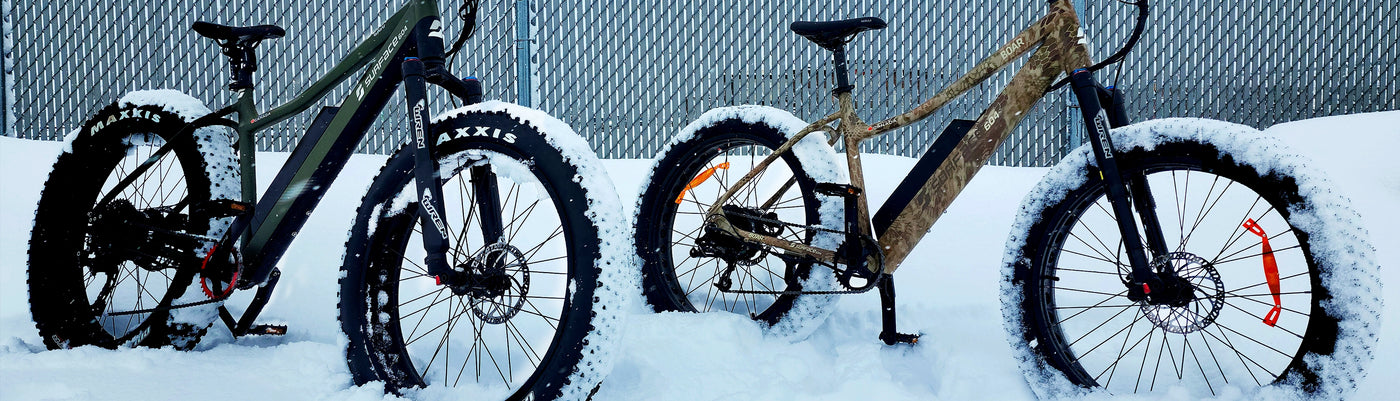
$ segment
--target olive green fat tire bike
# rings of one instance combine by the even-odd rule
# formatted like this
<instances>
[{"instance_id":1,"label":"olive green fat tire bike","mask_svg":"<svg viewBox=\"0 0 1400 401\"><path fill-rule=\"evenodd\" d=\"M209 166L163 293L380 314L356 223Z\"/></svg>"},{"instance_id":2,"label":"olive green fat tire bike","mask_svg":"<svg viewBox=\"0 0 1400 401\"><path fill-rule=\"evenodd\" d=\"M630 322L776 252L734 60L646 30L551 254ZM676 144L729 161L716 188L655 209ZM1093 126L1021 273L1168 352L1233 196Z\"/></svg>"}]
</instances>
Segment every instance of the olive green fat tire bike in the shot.
<instances>
[{"instance_id":1,"label":"olive green fat tire bike","mask_svg":"<svg viewBox=\"0 0 1400 401\"><path fill-rule=\"evenodd\" d=\"M455 78L445 67L473 31L477 4L469 0L459 10L465 26L450 52L446 50L437 1L410 1L318 81L288 103L260 113L254 96L255 49L265 40L283 37L284 29L270 25L235 27L199 22L192 29L218 42L231 64L236 103L213 111L189 96L170 90L130 92L69 134L41 195L29 248L30 309L44 343L52 350L85 346L194 348L217 320L235 337L286 334L287 326L254 324L281 277L279 261L389 100L402 92L410 113L406 144L392 155L368 189L352 225L340 273L339 321L347 340L346 358L356 384L382 381L386 391L408 396L427 386L482 399L581 399L595 391L611 365L609 360L632 289L630 248L614 188L587 143L565 124L541 112L506 103L485 100L479 80ZM260 196L254 171L254 133L309 110L343 82L349 89L337 106L322 107L281 169ZM439 86L466 106L432 117L427 109L427 85ZM257 291L240 315L225 302L237 290Z\"/></svg>"}]
</instances>

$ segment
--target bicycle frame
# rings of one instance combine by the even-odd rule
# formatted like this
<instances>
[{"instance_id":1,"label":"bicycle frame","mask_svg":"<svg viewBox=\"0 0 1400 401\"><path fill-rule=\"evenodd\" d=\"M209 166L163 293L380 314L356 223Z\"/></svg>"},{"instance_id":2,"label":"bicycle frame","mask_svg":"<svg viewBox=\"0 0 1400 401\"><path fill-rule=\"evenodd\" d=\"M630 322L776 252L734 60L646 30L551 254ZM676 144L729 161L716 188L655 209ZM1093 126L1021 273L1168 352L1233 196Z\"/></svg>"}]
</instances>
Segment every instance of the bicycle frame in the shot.
<instances>
[{"instance_id":1,"label":"bicycle frame","mask_svg":"<svg viewBox=\"0 0 1400 401\"><path fill-rule=\"evenodd\" d=\"M422 112L427 82L435 83L470 104L474 94L443 68L442 26L436 0L409 1L371 36L356 47L324 76L290 101L259 115L252 89L240 89L235 103L191 122L182 132L213 125L234 126L238 134L239 162L242 181L241 201L253 206L250 217L245 213L235 220L225 241L241 238L239 252L245 259L237 286L244 289L262 285L252 308L245 312L244 321L257 313L276 280L275 266L365 135L369 127L401 83L407 82L406 95L417 112ZM261 198L257 198L255 136L257 132L306 111L354 73L361 70L365 72L338 106L323 108ZM429 163L419 163L414 169L432 172L426 176L430 184L436 177L436 162L429 157ZM427 117L413 120L412 131L419 138L427 131ZM483 171L487 183L484 189L495 191L494 175ZM430 250L441 247L441 237L435 244L428 234L424 240ZM431 152L431 141L417 141L421 151ZM225 118L235 113L239 115L236 123ZM424 79L424 64L430 69L428 79ZM416 73L405 73L405 68L414 68Z\"/></svg>"},{"instance_id":2,"label":"bicycle frame","mask_svg":"<svg viewBox=\"0 0 1400 401\"><path fill-rule=\"evenodd\" d=\"M815 132L834 132L828 143L844 143L851 185L863 189L864 181L859 148L863 141L922 120L1035 48L1029 59L992 103L976 120L971 129L943 159L934 172L877 240L884 253L884 272L892 273L992 155L1030 108L1044 96L1055 78L1062 73L1070 75L1090 130L1090 138L1110 186L1122 190L1108 137L1109 122L1122 126L1126 120L1120 110L1108 110L1112 117L1105 115L1091 73L1086 69L1091 63L1077 16L1069 1L1053 1L1048 15L1024 30L990 56L983 59L969 72L925 102L903 114L869 125L859 119L850 91L836 94L840 110L807 126L768 156L718 198L707 214L717 227L746 239L831 264L843 262L839 252L741 230L728 223L720 206L804 137ZM1135 270L1146 265L1145 251L1138 245L1134 257L1131 245L1139 243L1126 194L1116 194L1112 197L1125 230L1125 238ZM858 233L873 237L868 202L863 192L858 194ZM766 201L763 208L770 206L793 184L791 180ZM1148 236L1161 237L1159 231ZM1117 207L1121 203L1128 213Z\"/></svg>"}]
</instances>

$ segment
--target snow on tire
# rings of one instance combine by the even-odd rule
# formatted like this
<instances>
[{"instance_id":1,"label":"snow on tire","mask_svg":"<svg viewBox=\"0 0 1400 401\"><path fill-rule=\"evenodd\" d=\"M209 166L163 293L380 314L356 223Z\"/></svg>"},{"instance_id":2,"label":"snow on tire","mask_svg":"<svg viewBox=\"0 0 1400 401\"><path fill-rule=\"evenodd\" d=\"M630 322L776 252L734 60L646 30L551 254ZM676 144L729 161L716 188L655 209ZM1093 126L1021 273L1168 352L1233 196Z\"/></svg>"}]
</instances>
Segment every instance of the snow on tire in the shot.
<instances>
[{"instance_id":1,"label":"snow on tire","mask_svg":"<svg viewBox=\"0 0 1400 401\"><path fill-rule=\"evenodd\" d=\"M1066 157L1026 196L1007 242L1002 287L1003 314L1013 352L1034 392L1041 398L1062 398L1094 392L1123 393L1187 387L1189 393L1200 398L1236 386L1251 398L1340 398L1353 389L1370 361L1380 325L1381 302L1377 260L1359 216L1323 174L1278 141L1246 126L1200 119L1166 119L1115 129L1111 135L1124 175L1148 182L1170 255L1176 275L1192 283L1192 295L1178 305L1147 305L1122 298L1124 275L1122 245L1114 247L1116 228L1092 230L1093 219L1112 222L1090 148L1086 145ZM1272 250L1267 250L1249 225L1265 227ZM1092 327L1098 319L1079 317L1093 310L1115 314ZM1282 304L1282 319L1273 325L1265 311ZM1162 354L1172 355L1170 373L1161 377ZM1142 361L1132 360L1121 370L1118 362L1142 353ZM1104 285L1092 288L1079 285L1099 279ZM1268 279L1269 267L1279 268L1277 279Z\"/></svg>"},{"instance_id":2,"label":"snow on tire","mask_svg":"<svg viewBox=\"0 0 1400 401\"><path fill-rule=\"evenodd\" d=\"M715 290L713 284L725 270L720 258L692 259L674 252L688 252L703 222L697 221L722 186L743 176L758 161L809 125L784 110L760 106L737 106L709 110L670 140L657 156L648 177L643 181L635 214L634 233L642 259L643 287L648 301L656 311L698 311L721 310L748 315L768 325L768 335L794 340L806 337L827 318L836 299L835 295L737 295ZM780 216L783 221L835 229L843 227L843 201L813 192L815 183L849 183L845 169L821 133L813 133L802 139L763 175L784 182L790 177L797 178L797 188L789 188L770 209L758 211L761 194L749 200L731 198L731 204L757 212L781 214L784 206L801 209ZM748 250L739 272L731 273L737 289L766 291L789 289L784 282L785 268L771 268L782 261L764 251ZM837 289L831 270L809 262L794 268L803 291L820 291ZM844 238L830 231L795 231L783 233L820 248L835 249ZM750 186L773 190L762 177ZM691 260L714 264L691 268L683 263Z\"/></svg>"},{"instance_id":3,"label":"snow on tire","mask_svg":"<svg viewBox=\"0 0 1400 401\"><path fill-rule=\"evenodd\" d=\"M493 399L585 399L610 371L625 317L639 292L633 248L616 193L601 163L583 140L565 124L541 112L516 105L493 101L453 110L435 119L429 140L435 140L446 205L442 218L450 229L448 261L458 271L481 279L482 285L458 285L426 275L421 242L413 233L419 222L411 148L406 147L393 155L375 180L360 207L346 249L341 281L340 321L349 341L347 356L356 382L386 381L386 389L397 393L453 391L443 387L471 387ZM496 182L503 227L499 241L486 245L480 216L479 180Z\"/></svg>"}]
</instances>

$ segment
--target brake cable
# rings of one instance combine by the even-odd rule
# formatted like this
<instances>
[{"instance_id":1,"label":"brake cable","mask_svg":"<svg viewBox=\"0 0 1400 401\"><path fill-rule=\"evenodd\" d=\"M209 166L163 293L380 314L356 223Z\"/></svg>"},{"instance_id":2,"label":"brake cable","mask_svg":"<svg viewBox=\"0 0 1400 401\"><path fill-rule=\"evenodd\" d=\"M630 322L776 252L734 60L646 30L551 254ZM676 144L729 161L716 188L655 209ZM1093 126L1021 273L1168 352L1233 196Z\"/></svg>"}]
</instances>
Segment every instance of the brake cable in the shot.
<instances>
[{"instance_id":1,"label":"brake cable","mask_svg":"<svg viewBox=\"0 0 1400 401\"><path fill-rule=\"evenodd\" d=\"M1087 68L1090 71L1098 71L1111 64L1118 63L1124 60L1126 56L1138 43L1144 30L1149 13L1149 9L1147 4L1147 0L1138 0L1132 3L1127 3L1119 0L1120 3L1136 5L1139 10L1135 26L1129 38L1121 48L1109 57ZM1069 78L1065 77L1047 89L1046 93L1054 91L1069 83Z\"/></svg>"},{"instance_id":2,"label":"brake cable","mask_svg":"<svg viewBox=\"0 0 1400 401\"><path fill-rule=\"evenodd\" d=\"M479 0L464 0L458 11L458 16L463 22L463 28L451 48L445 55L451 57L461 50L467 40L474 35L479 7Z\"/></svg>"}]
</instances>

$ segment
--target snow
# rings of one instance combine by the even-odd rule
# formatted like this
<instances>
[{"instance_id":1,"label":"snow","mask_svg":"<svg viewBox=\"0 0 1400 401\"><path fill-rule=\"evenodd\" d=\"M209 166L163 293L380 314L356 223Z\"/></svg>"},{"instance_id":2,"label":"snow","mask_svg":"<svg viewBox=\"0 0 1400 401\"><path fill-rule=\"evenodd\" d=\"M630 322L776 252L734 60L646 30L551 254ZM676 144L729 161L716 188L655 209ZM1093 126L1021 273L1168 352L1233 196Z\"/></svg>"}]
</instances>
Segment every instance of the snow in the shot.
<instances>
[{"instance_id":1,"label":"snow","mask_svg":"<svg viewBox=\"0 0 1400 401\"><path fill-rule=\"evenodd\" d=\"M210 109L200 100L178 91L169 89L158 89L156 90L145 90L129 92L117 102L123 105L137 106L152 105L158 105L171 112L175 113L185 119L191 121L210 113Z\"/></svg>"},{"instance_id":2,"label":"snow","mask_svg":"<svg viewBox=\"0 0 1400 401\"><path fill-rule=\"evenodd\" d=\"M1021 200L1049 169L985 167L896 275L901 331L925 334L916 347L885 347L875 339L879 329L878 297L872 294L841 296L833 313L806 340L795 342L766 335L759 325L739 316L664 314L630 317L615 367L594 400L710 400L727 399L816 400L885 399L894 400L1033 399L1003 334L998 287L1003 246ZM29 317L25 279L26 243L44 172L60 150L61 143L0 138L0 206L0 399L148 400L197 398L215 400L389 399L374 384L354 388L343 359L343 342L336 319L336 277L344 236L365 186L385 160L382 156L356 155L308 223L306 232L325 233L298 237L284 261L284 276L262 320L288 322L291 331L286 337L233 339L217 324L196 352L85 349L45 352ZM1280 125L1264 131L1308 156L1352 202L1370 236L1382 268L1382 296L1387 301L1375 356L1352 399L1393 399L1392 383L1400 381L1400 366L1386 362L1400 359L1400 271L1384 268L1400 265L1400 215L1400 171L1394 168L1394 149L1400 149L1400 111L1310 120ZM870 154L864 158L868 171L890 172L868 177L872 202L877 204L892 192L900 174L913 166L914 159ZM604 160L620 194L634 194L650 160ZM287 156L283 153L259 154L260 173L268 177ZM242 292L229 302L236 313L252 293ZM1192 399L1183 391L1140 399ZM419 393L419 399L455 399L444 393ZM1220 399L1246 399L1240 392L1224 392Z\"/></svg>"}]
</instances>

